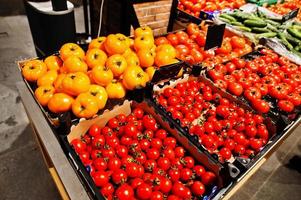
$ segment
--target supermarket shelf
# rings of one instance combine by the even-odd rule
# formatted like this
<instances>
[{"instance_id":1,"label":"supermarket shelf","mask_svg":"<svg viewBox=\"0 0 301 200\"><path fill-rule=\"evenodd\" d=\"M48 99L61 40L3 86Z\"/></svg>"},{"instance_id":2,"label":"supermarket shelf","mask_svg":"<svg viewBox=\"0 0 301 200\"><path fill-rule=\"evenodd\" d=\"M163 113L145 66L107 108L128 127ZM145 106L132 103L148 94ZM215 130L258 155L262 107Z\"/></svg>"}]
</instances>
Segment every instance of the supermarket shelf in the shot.
<instances>
[{"instance_id":1,"label":"supermarket shelf","mask_svg":"<svg viewBox=\"0 0 301 200\"><path fill-rule=\"evenodd\" d=\"M26 111L32 126L34 129L36 137L46 163L57 187L63 199L86 200L90 199L88 195L76 174L75 174L73 169L63 151L61 148L59 143L53 132L36 102L24 83L25 82L18 82L17 87Z\"/></svg>"}]
</instances>

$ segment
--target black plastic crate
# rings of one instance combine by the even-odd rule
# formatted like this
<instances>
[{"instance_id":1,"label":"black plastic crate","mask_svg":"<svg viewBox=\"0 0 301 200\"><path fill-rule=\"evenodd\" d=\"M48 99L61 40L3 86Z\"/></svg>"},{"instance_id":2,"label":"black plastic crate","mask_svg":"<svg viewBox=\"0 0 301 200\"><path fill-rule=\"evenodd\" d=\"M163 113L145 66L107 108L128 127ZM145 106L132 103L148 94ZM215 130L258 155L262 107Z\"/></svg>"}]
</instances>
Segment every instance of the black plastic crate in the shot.
<instances>
[{"instance_id":1,"label":"black plastic crate","mask_svg":"<svg viewBox=\"0 0 301 200\"><path fill-rule=\"evenodd\" d=\"M198 149L196 149L194 145L189 142L186 137L181 134L173 124L155 107L153 102L146 100L141 102L131 101L131 109L138 107L142 109L147 113L153 116L156 120L159 125L169 133L176 138L177 142L182 145L184 149L188 151L190 156L191 156L199 163L209 170L215 173L217 178L216 184L214 184L207 188L205 193L200 199L204 200L208 200L212 199L220 192L222 188L228 187L230 184L230 178L228 183L224 182L226 173L220 169L216 175L214 167L212 169L207 166L199 157ZM60 135L59 139L63 149L82 183L89 194L93 199L102 200L106 200L101 194L98 187L94 183L92 178L89 173L89 166L84 166L79 157L75 151L71 146L68 141L68 135ZM108 112L115 112L113 110Z\"/></svg>"},{"instance_id":2,"label":"black plastic crate","mask_svg":"<svg viewBox=\"0 0 301 200\"><path fill-rule=\"evenodd\" d=\"M191 136L189 133L189 128L181 126L180 120L176 120L172 117L171 113L166 110L159 104L154 96L153 86L155 85L161 88L165 87L170 85L170 80L164 82L153 84L151 88L147 97L153 104L170 123L172 123L186 139L182 143L188 143L194 145L198 149L197 153L199 158L209 166L217 167L219 171L226 173L224 177L226 182L229 181L229 177L233 181L238 179L240 177L258 161L269 149L281 136L288 127L283 122L275 121L276 120L275 116L264 116L265 118L264 124L267 126L269 133L269 140L255 156L250 159L241 157L235 157L234 161L221 163L218 159L218 156L215 154L210 154L204 146L200 144L197 136ZM227 99L248 111L256 113L251 107L244 102L223 91L215 86L212 82L206 78L198 74L194 74L197 76L191 75L189 76L199 80L212 88L212 91L219 93L223 97L227 98ZM196 73L200 71L194 68L191 73Z\"/></svg>"}]
</instances>

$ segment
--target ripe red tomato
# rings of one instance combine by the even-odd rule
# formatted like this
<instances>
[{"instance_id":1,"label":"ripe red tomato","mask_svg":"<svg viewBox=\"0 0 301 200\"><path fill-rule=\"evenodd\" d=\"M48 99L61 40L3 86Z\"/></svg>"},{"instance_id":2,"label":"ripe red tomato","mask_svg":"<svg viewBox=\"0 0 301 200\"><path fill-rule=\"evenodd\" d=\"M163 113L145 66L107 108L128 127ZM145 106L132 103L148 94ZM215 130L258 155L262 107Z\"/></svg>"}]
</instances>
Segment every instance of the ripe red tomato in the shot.
<instances>
[{"instance_id":1,"label":"ripe red tomato","mask_svg":"<svg viewBox=\"0 0 301 200\"><path fill-rule=\"evenodd\" d=\"M229 92L237 96L240 96L243 92L243 88L241 84L234 82L229 82L228 84L228 88Z\"/></svg>"},{"instance_id":2,"label":"ripe red tomato","mask_svg":"<svg viewBox=\"0 0 301 200\"><path fill-rule=\"evenodd\" d=\"M245 90L244 95L248 100L252 102L253 100L257 99L261 99L261 94L260 90L255 87L249 87L249 88Z\"/></svg>"},{"instance_id":3,"label":"ripe red tomato","mask_svg":"<svg viewBox=\"0 0 301 200\"><path fill-rule=\"evenodd\" d=\"M165 194L169 193L172 188L172 184L171 180L170 180L167 178L162 177L161 179L160 177L160 188L159 188L161 192Z\"/></svg>"},{"instance_id":4,"label":"ripe red tomato","mask_svg":"<svg viewBox=\"0 0 301 200\"><path fill-rule=\"evenodd\" d=\"M208 171L204 173L203 173L201 177L202 183L205 185L211 185L216 179L216 175L212 172Z\"/></svg>"},{"instance_id":5,"label":"ripe red tomato","mask_svg":"<svg viewBox=\"0 0 301 200\"><path fill-rule=\"evenodd\" d=\"M280 110L290 113L288 112L292 112L294 109L294 104L288 100L280 100L277 105L279 105L277 106L281 109Z\"/></svg>"},{"instance_id":6,"label":"ripe red tomato","mask_svg":"<svg viewBox=\"0 0 301 200\"><path fill-rule=\"evenodd\" d=\"M150 199L152 194L152 190L151 186L145 183L143 183L137 187L136 192L137 198L145 200L143 199Z\"/></svg>"},{"instance_id":7,"label":"ripe red tomato","mask_svg":"<svg viewBox=\"0 0 301 200\"><path fill-rule=\"evenodd\" d=\"M86 147L87 147L86 143L85 143L79 139L76 139L72 140L71 144L73 147L76 153L77 152L79 154L80 154L86 151Z\"/></svg>"},{"instance_id":8,"label":"ripe red tomato","mask_svg":"<svg viewBox=\"0 0 301 200\"><path fill-rule=\"evenodd\" d=\"M265 113L269 112L270 107L268 103L265 101L260 99L256 99L254 100L253 100L252 104L256 111L257 110L258 112Z\"/></svg>"},{"instance_id":9,"label":"ripe red tomato","mask_svg":"<svg viewBox=\"0 0 301 200\"><path fill-rule=\"evenodd\" d=\"M122 185L118 187L115 193L115 194L118 199L127 200L133 200L134 198L134 193L133 189L130 185L126 184L122 184Z\"/></svg>"},{"instance_id":10,"label":"ripe red tomato","mask_svg":"<svg viewBox=\"0 0 301 200\"><path fill-rule=\"evenodd\" d=\"M198 197L203 195L205 192L205 187L203 183L199 181L194 181L192 185L191 186L191 190L194 195Z\"/></svg>"},{"instance_id":11,"label":"ripe red tomato","mask_svg":"<svg viewBox=\"0 0 301 200\"><path fill-rule=\"evenodd\" d=\"M238 58L234 58L230 61L236 66L237 69L241 69L245 67L246 65L246 61L244 59Z\"/></svg>"},{"instance_id":12,"label":"ripe red tomato","mask_svg":"<svg viewBox=\"0 0 301 200\"><path fill-rule=\"evenodd\" d=\"M121 160L117 158L110 158L107 165L109 167L107 168L111 170L112 171L116 171L114 170L120 169L121 165Z\"/></svg>"},{"instance_id":13,"label":"ripe red tomato","mask_svg":"<svg viewBox=\"0 0 301 200\"><path fill-rule=\"evenodd\" d=\"M104 171L97 171L93 173L92 176L93 179L96 186L101 187L106 186L104 185L108 184L109 180L109 178L108 174Z\"/></svg>"},{"instance_id":14,"label":"ripe red tomato","mask_svg":"<svg viewBox=\"0 0 301 200\"><path fill-rule=\"evenodd\" d=\"M299 106L301 103L301 95L298 93L290 93L288 96L288 100L294 104L294 106Z\"/></svg>"},{"instance_id":15,"label":"ripe red tomato","mask_svg":"<svg viewBox=\"0 0 301 200\"><path fill-rule=\"evenodd\" d=\"M226 147L223 147L219 152L223 159L228 160L230 159L232 155L231 150Z\"/></svg>"},{"instance_id":16,"label":"ripe red tomato","mask_svg":"<svg viewBox=\"0 0 301 200\"><path fill-rule=\"evenodd\" d=\"M100 135L101 129L98 125L94 124L89 128L89 135L93 137L94 137L98 135Z\"/></svg>"},{"instance_id":17,"label":"ripe red tomato","mask_svg":"<svg viewBox=\"0 0 301 200\"><path fill-rule=\"evenodd\" d=\"M250 139L250 147L256 151L260 151L259 150L263 145L262 140L261 139L257 139L254 138Z\"/></svg>"},{"instance_id":18,"label":"ripe red tomato","mask_svg":"<svg viewBox=\"0 0 301 200\"><path fill-rule=\"evenodd\" d=\"M150 200L163 200L164 198L163 194L159 191L154 191L151 196Z\"/></svg>"},{"instance_id":19,"label":"ripe red tomato","mask_svg":"<svg viewBox=\"0 0 301 200\"><path fill-rule=\"evenodd\" d=\"M175 46L179 44L179 41L176 35L172 33L170 34L168 34L167 37L168 41L172 44L171 45Z\"/></svg>"},{"instance_id":20,"label":"ripe red tomato","mask_svg":"<svg viewBox=\"0 0 301 200\"><path fill-rule=\"evenodd\" d=\"M114 192L114 188L113 184L109 183L108 183L102 187L100 191L102 194L103 195L106 197L107 197L113 194Z\"/></svg>"},{"instance_id":21,"label":"ripe red tomato","mask_svg":"<svg viewBox=\"0 0 301 200\"><path fill-rule=\"evenodd\" d=\"M197 24L191 23L189 23L186 29L188 34L191 35L197 35L198 34L200 30Z\"/></svg>"},{"instance_id":22,"label":"ripe red tomato","mask_svg":"<svg viewBox=\"0 0 301 200\"><path fill-rule=\"evenodd\" d=\"M114 171L111 178L112 178L112 180L115 184L119 184L123 183L127 181L127 174L124 170L120 169L119 169L115 171ZM116 192L117 194L117 191Z\"/></svg>"}]
</instances>

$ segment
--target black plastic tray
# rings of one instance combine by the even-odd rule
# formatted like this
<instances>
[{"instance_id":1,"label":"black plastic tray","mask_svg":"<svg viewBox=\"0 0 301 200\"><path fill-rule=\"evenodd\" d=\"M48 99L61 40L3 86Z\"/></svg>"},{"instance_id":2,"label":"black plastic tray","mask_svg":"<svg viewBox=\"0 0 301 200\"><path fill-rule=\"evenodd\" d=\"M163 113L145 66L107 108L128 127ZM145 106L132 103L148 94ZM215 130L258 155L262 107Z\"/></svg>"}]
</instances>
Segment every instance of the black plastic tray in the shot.
<instances>
[{"instance_id":1,"label":"black plastic tray","mask_svg":"<svg viewBox=\"0 0 301 200\"><path fill-rule=\"evenodd\" d=\"M265 116L265 123L269 131L270 135L269 141L267 143L255 156L250 159L245 158L241 157L235 157L235 160L232 162L226 162L222 163L218 160L218 156L215 154L210 154L198 141L198 136L190 136L188 127L182 127L180 121L172 118L171 113L166 111L160 104L158 104L154 96L153 89L154 85L160 85L161 88L165 86L170 84L170 80L169 80L159 84L152 83L154 84L150 87L149 93L147 97L153 104L164 116L169 121L182 133L182 135L186 137L188 142L198 148L198 156L200 159L207 158L201 162L205 163L210 167L211 166L217 167L219 171L224 171L224 182L228 182L229 178L233 180L237 180L241 175L255 164L257 160L259 160L269 149L281 136L288 127L288 125L284 122L282 118L275 118L275 116ZM197 74L194 75L189 75L203 82L207 85L211 87L213 91L218 93L238 105L251 112L256 113L249 105L220 89L215 86L211 81L204 77ZM197 70L193 69L191 73L197 73Z\"/></svg>"},{"instance_id":2,"label":"black plastic tray","mask_svg":"<svg viewBox=\"0 0 301 200\"><path fill-rule=\"evenodd\" d=\"M77 154L74 150L69 143L67 139L67 135L60 135L59 139L64 151L82 183L89 194L93 199L102 200L106 200L101 194L98 187L94 183L89 173L89 167L85 167ZM201 160L198 156L199 154L195 152L198 151L195 146L190 143L186 143L182 140L187 140L173 125L167 118L164 117L160 111L158 111L151 101L145 100L147 101L138 102L132 101L131 106L133 108L139 107L149 114L151 114L162 127L176 138L177 140L191 155L193 157L200 163L213 172L215 172L207 167ZM216 185L213 185L208 188L206 188L206 192L204 196L199 199L204 200L209 200L213 198L217 195L220 189L224 188L226 184L223 184L221 176L223 174L219 173L220 174L216 174L218 179ZM231 183L229 182L227 186Z\"/></svg>"}]
</instances>

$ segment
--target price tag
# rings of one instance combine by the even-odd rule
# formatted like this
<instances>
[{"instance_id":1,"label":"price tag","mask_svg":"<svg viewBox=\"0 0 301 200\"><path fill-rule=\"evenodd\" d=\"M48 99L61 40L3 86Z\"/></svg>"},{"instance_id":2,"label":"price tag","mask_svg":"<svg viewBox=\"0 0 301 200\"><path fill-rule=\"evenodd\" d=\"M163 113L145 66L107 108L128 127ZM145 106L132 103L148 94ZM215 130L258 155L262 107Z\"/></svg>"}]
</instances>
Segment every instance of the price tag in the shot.
<instances>
[{"instance_id":1,"label":"price tag","mask_svg":"<svg viewBox=\"0 0 301 200\"><path fill-rule=\"evenodd\" d=\"M213 25L208 27L206 38L206 41L204 49L205 50L211 49L215 47L220 47L222 44L225 28L226 25L224 24L221 24L217 25Z\"/></svg>"},{"instance_id":2,"label":"price tag","mask_svg":"<svg viewBox=\"0 0 301 200\"><path fill-rule=\"evenodd\" d=\"M299 9L299 8L296 9L288 13L282 17L282 21L284 22L290 19L294 18L298 15Z\"/></svg>"},{"instance_id":3,"label":"price tag","mask_svg":"<svg viewBox=\"0 0 301 200\"><path fill-rule=\"evenodd\" d=\"M160 68L156 70L152 79L152 82L155 83L156 83L163 80L173 78L177 76L183 66L183 62L181 60L180 62L166 66Z\"/></svg>"}]
</instances>

